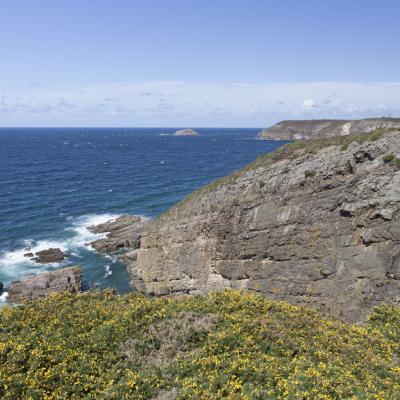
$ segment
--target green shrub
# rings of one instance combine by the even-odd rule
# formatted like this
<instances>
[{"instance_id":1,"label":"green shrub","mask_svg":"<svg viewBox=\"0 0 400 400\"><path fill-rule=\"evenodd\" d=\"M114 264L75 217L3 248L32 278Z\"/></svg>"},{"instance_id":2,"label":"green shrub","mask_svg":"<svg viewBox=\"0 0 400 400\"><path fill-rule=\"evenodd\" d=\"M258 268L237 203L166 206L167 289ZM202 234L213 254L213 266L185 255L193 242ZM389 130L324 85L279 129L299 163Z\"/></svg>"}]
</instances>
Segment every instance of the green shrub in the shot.
<instances>
[{"instance_id":1,"label":"green shrub","mask_svg":"<svg viewBox=\"0 0 400 400\"><path fill-rule=\"evenodd\" d=\"M383 157L383 161L387 163L393 161L395 157L393 153L389 154L388 154Z\"/></svg>"},{"instance_id":2,"label":"green shrub","mask_svg":"<svg viewBox=\"0 0 400 400\"><path fill-rule=\"evenodd\" d=\"M36 300L19 307L3 307L0 311L0 398L8 400L21 399L155 399L161 400L186 399L292 399L397 399L400 392L400 369L399 352L400 330L400 308L384 306L376 309L365 326L347 324L326 318L319 312L281 302L271 301L259 295L228 290L202 296L171 298L147 298L137 293L122 296L106 292L92 292L76 295L66 293L52 296L46 300Z\"/></svg>"},{"instance_id":3,"label":"green shrub","mask_svg":"<svg viewBox=\"0 0 400 400\"><path fill-rule=\"evenodd\" d=\"M306 170L305 172L305 176L306 178L313 177L317 174L316 173L314 170Z\"/></svg>"}]
</instances>

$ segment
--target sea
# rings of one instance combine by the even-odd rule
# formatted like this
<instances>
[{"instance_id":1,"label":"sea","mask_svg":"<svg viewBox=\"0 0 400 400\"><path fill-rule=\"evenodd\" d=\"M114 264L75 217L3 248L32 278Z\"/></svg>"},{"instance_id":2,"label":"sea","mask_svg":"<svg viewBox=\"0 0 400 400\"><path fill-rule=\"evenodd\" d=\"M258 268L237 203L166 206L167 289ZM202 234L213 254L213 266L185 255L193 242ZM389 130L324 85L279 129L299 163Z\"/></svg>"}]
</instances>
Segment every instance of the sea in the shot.
<instances>
[{"instance_id":1,"label":"sea","mask_svg":"<svg viewBox=\"0 0 400 400\"><path fill-rule=\"evenodd\" d=\"M79 265L83 268L84 288L114 288L123 293L131 290L127 271L114 255L99 255L87 243L103 236L91 233L87 227L107 221L123 214L134 214L155 218L196 189L220 177L239 169L262 153L272 151L286 142L257 140L258 129L195 129L201 134L196 137L179 137L171 135L179 128L0 128L0 280L6 288L9 283L27 275L48 271L69 265ZM23 255L28 252L35 252L52 247L58 247L70 256L63 263L38 264ZM6 293L0 299L5 301Z\"/></svg>"}]
</instances>

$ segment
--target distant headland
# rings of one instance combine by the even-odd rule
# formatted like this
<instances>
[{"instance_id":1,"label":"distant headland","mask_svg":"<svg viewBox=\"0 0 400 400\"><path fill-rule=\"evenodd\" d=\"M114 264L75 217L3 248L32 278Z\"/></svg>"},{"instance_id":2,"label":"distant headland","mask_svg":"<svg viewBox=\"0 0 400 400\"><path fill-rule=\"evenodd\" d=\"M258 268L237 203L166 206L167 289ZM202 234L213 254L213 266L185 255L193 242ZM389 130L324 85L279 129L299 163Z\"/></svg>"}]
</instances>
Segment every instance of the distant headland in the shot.
<instances>
[{"instance_id":1,"label":"distant headland","mask_svg":"<svg viewBox=\"0 0 400 400\"><path fill-rule=\"evenodd\" d=\"M259 139L278 140L295 140L308 139L325 138L337 136L345 136L350 134L363 133L368 133L378 129L395 129L400 128L400 118L393 118L384 117L380 118L369 118L357 120L342 120L328 119L306 120L286 120L278 123L269 128L263 129L259 134Z\"/></svg>"}]
</instances>

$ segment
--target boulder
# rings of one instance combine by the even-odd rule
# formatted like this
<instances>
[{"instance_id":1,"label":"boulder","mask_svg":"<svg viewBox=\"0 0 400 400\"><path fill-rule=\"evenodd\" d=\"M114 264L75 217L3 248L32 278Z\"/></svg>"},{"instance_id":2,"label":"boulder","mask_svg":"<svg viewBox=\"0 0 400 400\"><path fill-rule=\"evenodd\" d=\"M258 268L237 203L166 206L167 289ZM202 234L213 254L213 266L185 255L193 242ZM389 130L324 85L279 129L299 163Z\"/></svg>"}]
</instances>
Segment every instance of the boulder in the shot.
<instances>
[{"instance_id":1,"label":"boulder","mask_svg":"<svg viewBox=\"0 0 400 400\"><path fill-rule=\"evenodd\" d=\"M36 263L55 263L63 261L68 256L62 252L59 248L51 248L49 249L43 250L36 252L35 256L36 257L32 258ZM28 257L33 253L26 253L29 254L24 256Z\"/></svg>"},{"instance_id":2,"label":"boulder","mask_svg":"<svg viewBox=\"0 0 400 400\"><path fill-rule=\"evenodd\" d=\"M16 304L22 303L27 300L31 300L45 297L52 293L66 291L76 293L81 291L82 279L82 272L80 266L73 266L69 267L57 269L53 271L25 277L18 281L12 282L8 287L8 295L7 299L9 303Z\"/></svg>"}]
</instances>

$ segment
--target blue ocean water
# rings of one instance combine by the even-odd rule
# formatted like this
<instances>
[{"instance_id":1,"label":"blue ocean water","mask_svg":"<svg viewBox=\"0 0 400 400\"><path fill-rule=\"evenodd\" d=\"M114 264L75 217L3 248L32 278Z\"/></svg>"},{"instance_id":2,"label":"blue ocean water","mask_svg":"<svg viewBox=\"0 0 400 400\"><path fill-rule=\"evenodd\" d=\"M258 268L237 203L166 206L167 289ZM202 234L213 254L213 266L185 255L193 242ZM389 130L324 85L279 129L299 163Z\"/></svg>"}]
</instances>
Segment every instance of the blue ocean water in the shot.
<instances>
[{"instance_id":1,"label":"blue ocean water","mask_svg":"<svg viewBox=\"0 0 400 400\"><path fill-rule=\"evenodd\" d=\"M284 142L261 141L256 139L259 129L198 129L201 135L197 137L176 137L171 135L176 129L109 128L29 129L1 128L0 133L0 281L6 285L24 275L36 273L71 264L80 264L84 270L84 286L113 287L122 292L129 290L129 278L125 268L113 257L96 254L86 244L97 237L88 231L87 227L126 213L155 217L199 187L219 177L230 173L246 164L262 153L274 150ZM51 247L59 247L71 256L61 264L39 265L22 255L29 251L37 251Z\"/></svg>"}]
</instances>

